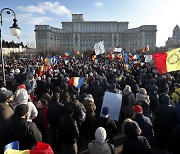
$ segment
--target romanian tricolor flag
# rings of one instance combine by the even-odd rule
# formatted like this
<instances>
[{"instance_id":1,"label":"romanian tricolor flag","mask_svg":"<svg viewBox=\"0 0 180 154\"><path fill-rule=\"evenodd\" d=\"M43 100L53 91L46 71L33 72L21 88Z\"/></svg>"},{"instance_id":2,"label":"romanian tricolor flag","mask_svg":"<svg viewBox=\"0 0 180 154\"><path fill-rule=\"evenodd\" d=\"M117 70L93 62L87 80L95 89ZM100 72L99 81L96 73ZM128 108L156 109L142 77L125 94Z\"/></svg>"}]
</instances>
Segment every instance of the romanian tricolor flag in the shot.
<instances>
[{"instance_id":1,"label":"romanian tricolor flag","mask_svg":"<svg viewBox=\"0 0 180 154\"><path fill-rule=\"evenodd\" d=\"M11 147L6 148L5 146L5 149L4 154L54 154L54 153L50 145L42 142L37 142L35 149L29 150L19 150L15 148Z\"/></svg>"},{"instance_id":2,"label":"romanian tricolor flag","mask_svg":"<svg viewBox=\"0 0 180 154\"><path fill-rule=\"evenodd\" d=\"M123 59L122 54L117 54L117 60L122 60Z\"/></svg>"},{"instance_id":3,"label":"romanian tricolor flag","mask_svg":"<svg viewBox=\"0 0 180 154\"><path fill-rule=\"evenodd\" d=\"M180 48L178 48L162 53L156 53L152 55L155 61L156 68L159 74L163 74L169 72L176 71L180 70Z\"/></svg>"},{"instance_id":4,"label":"romanian tricolor flag","mask_svg":"<svg viewBox=\"0 0 180 154\"><path fill-rule=\"evenodd\" d=\"M68 56L72 54L71 51L66 51L63 57L63 58L67 58Z\"/></svg>"},{"instance_id":5,"label":"romanian tricolor flag","mask_svg":"<svg viewBox=\"0 0 180 154\"><path fill-rule=\"evenodd\" d=\"M109 57L110 60L115 60L116 56L115 54L110 54Z\"/></svg>"},{"instance_id":6,"label":"romanian tricolor flag","mask_svg":"<svg viewBox=\"0 0 180 154\"><path fill-rule=\"evenodd\" d=\"M42 65L38 73L39 76L43 76L42 75L44 71L44 65Z\"/></svg>"},{"instance_id":7,"label":"romanian tricolor flag","mask_svg":"<svg viewBox=\"0 0 180 154\"><path fill-rule=\"evenodd\" d=\"M75 88L80 89L81 86L84 82L84 78L80 77L73 77L72 79L71 77L68 84L71 86L74 86Z\"/></svg>"}]
</instances>

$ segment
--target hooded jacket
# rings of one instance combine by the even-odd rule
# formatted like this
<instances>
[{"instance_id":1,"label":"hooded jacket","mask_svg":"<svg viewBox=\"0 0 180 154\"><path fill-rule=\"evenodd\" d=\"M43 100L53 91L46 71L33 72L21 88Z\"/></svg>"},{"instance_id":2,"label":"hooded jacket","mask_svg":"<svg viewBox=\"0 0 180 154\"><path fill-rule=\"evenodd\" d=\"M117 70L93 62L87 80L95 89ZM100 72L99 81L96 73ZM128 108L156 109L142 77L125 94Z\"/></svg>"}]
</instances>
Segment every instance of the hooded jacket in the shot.
<instances>
[{"instance_id":1,"label":"hooded jacket","mask_svg":"<svg viewBox=\"0 0 180 154\"><path fill-rule=\"evenodd\" d=\"M14 94L14 103L13 107L15 111L16 106L22 104L27 104L29 109L28 112L27 119L28 121L32 121L32 119L36 118L38 114L37 108L35 106L32 102L28 101L29 97L27 91L24 89L18 89Z\"/></svg>"},{"instance_id":2,"label":"hooded jacket","mask_svg":"<svg viewBox=\"0 0 180 154\"><path fill-rule=\"evenodd\" d=\"M171 130L176 120L175 110L174 109L172 105L170 105L170 100L169 96L164 93L160 95L159 100L159 104L155 110L154 113L154 118L153 122L154 130L155 132L162 133L164 132L164 134L170 133Z\"/></svg>"},{"instance_id":3,"label":"hooded jacket","mask_svg":"<svg viewBox=\"0 0 180 154\"><path fill-rule=\"evenodd\" d=\"M131 90L127 89L124 89L122 94L124 95L128 95L128 105L124 106L122 106L122 112L125 114L132 116L134 111L133 112L133 107L136 102L135 96L134 95Z\"/></svg>"}]
</instances>

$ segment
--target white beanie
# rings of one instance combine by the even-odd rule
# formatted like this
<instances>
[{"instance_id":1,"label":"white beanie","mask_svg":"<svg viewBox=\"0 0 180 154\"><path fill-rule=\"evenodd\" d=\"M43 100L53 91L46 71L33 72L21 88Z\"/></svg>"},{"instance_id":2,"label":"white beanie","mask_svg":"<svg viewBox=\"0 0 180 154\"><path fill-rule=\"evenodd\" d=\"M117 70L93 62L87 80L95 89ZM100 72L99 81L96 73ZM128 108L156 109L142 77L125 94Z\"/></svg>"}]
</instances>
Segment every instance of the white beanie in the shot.
<instances>
[{"instance_id":1,"label":"white beanie","mask_svg":"<svg viewBox=\"0 0 180 154\"><path fill-rule=\"evenodd\" d=\"M106 130L102 127L98 127L96 130L95 134L95 138L97 142L101 143L105 143L104 142L106 139Z\"/></svg>"},{"instance_id":2,"label":"white beanie","mask_svg":"<svg viewBox=\"0 0 180 154\"><path fill-rule=\"evenodd\" d=\"M16 70L15 68L14 74L19 74L20 72L21 71L17 68Z\"/></svg>"},{"instance_id":3,"label":"white beanie","mask_svg":"<svg viewBox=\"0 0 180 154\"><path fill-rule=\"evenodd\" d=\"M14 103L17 104L27 104L29 97L27 91L28 90L22 89L18 89L14 94Z\"/></svg>"}]
</instances>

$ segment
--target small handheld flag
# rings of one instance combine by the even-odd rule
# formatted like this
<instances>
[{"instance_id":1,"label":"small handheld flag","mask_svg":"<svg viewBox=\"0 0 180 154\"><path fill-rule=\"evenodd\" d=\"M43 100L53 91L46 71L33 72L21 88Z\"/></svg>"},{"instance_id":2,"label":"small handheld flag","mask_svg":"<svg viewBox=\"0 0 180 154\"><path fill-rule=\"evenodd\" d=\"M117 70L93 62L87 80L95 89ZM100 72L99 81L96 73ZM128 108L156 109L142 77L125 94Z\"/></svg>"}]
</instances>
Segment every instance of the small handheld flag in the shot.
<instances>
[{"instance_id":1,"label":"small handheld flag","mask_svg":"<svg viewBox=\"0 0 180 154\"><path fill-rule=\"evenodd\" d=\"M80 88L84 82L84 78L80 77L72 77L74 78L70 78L69 83L69 85L73 86L78 89L80 89Z\"/></svg>"}]
</instances>

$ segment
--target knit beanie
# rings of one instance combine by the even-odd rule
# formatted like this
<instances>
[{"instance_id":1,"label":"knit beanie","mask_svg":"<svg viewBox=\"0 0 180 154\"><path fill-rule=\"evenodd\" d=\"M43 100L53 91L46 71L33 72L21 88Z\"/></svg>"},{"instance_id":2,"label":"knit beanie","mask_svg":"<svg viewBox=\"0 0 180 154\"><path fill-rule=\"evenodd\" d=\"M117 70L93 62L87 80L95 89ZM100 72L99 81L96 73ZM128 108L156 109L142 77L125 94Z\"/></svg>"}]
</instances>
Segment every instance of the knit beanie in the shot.
<instances>
[{"instance_id":1,"label":"knit beanie","mask_svg":"<svg viewBox=\"0 0 180 154\"><path fill-rule=\"evenodd\" d=\"M0 102L4 102L10 98L13 94L13 92L9 90L8 91L5 87L1 87L3 88L0 88Z\"/></svg>"},{"instance_id":2,"label":"knit beanie","mask_svg":"<svg viewBox=\"0 0 180 154\"><path fill-rule=\"evenodd\" d=\"M139 105L137 105L133 107L134 113L136 114L144 112L143 111L142 107Z\"/></svg>"},{"instance_id":3,"label":"knit beanie","mask_svg":"<svg viewBox=\"0 0 180 154\"><path fill-rule=\"evenodd\" d=\"M104 143L106 139L106 130L102 127L98 127L96 130L95 134L95 138L97 142L102 143Z\"/></svg>"},{"instance_id":4,"label":"knit beanie","mask_svg":"<svg viewBox=\"0 0 180 154\"><path fill-rule=\"evenodd\" d=\"M14 114L16 118L19 118L27 114L28 110L28 105L25 104L22 104L18 105L15 109L15 110Z\"/></svg>"}]
</instances>

